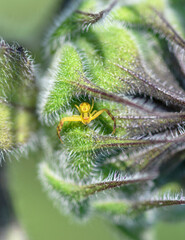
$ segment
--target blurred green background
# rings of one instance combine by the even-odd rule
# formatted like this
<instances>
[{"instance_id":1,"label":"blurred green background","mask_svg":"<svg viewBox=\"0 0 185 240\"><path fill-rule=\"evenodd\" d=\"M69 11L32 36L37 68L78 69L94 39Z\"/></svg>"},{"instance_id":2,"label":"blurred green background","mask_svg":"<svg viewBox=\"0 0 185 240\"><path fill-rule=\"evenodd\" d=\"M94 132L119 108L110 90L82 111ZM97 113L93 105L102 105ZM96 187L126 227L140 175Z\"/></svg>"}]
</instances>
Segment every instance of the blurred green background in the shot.
<instances>
[{"instance_id":1,"label":"blurred green background","mask_svg":"<svg viewBox=\"0 0 185 240\"><path fill-rule=\"evenodd\" d=\"M28 240L60 240L65 239L69 240L74 239L86 239L90 240L97 239L101 239L112 240L117 239L117 233L115 233L114 228L107 222L102 219L96 217L87 222L81 223L74 222L69 216L65 216L63 212L59 213L58 209L54 207L52 201L49 200L47 195L43 190L38 179L37 174L38 170L37 165L40 159L36 159L32 155L27 158L20 158L19 161L13 160L10 162L3 163L7 171L7 178L14 208L16 216L20 224L28 236ZM58 14L62 6L62 0L0 0L0 36L9 42L17 42L19 43L32 52L33 56L37 64L43 51L40 51L43 39L52 23L55 15ZM185 222L176 223L158 223L153 230L157 240L175 240L185 240Z\"/></svg>"}]
</instances>

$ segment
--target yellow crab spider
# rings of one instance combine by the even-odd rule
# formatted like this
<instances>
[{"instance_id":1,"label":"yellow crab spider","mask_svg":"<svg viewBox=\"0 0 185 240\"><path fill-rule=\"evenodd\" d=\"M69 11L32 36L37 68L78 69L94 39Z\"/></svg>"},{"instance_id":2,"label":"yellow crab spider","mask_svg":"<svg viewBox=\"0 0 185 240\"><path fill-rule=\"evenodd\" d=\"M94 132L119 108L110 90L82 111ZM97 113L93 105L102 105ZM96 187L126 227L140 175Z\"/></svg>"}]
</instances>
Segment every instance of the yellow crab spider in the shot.
<instances>
[{"instance_id":1,"label":"yellow crab spider","mask_svg":"<svg viewBox=\"0 0 185 240\"><path fill-rule=\"evenodd\" d=\"M114 134L116 129L116 121L114 117L108 109L103 109L99 111L94 110L93 112L92 112L94 105L94 101L92 101L92 107L89 103L85 102L81 103L78 107L76 104L75 106L78 110L80 113L80 115L74 115L70 117L65 117L61 119L57 127L57 134L61 142L62 143L63 143L61 139L60 134L62 127L64 123L64 122L69 121L79 121L86 125L90 123L91 121L95 119L101 114L104 112L105 112L111 117L114 122L114 126L112 134Z\"/></svg>"}]
</instances>

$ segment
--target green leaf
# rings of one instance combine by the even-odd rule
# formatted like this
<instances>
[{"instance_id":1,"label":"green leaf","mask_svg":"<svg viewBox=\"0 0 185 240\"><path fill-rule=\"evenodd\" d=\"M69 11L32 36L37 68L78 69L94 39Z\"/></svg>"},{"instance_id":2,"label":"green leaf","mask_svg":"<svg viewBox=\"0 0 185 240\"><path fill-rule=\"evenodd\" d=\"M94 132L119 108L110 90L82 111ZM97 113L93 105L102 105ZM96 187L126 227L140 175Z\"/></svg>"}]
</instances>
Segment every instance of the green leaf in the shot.
<instances>
[{"instance_id":1,"label":"green leaf","mask_svg":"<svg viewBox=\"0 0 185 240\"><path fill-rule=\"evenodd\" d=\"M0 149L7 150L11 147L12 143L12 139L11 130L12 126L11 119L11 113L10 109L6 106L0 103L0 117L1 115L0 122Z\"/></svg>"},{"instance_id":2,"label":"green leaf","mask_svg":"<svg viewBox=\"0 0 185 240\"><path fill-rule=\"evenodd\" d=\"M70 200L81 201L89 197L90 196L100 192L114 188L120 187L125 185L138 183L148 181L153 179L157 176L154 175L148 176L145 175L141 176L125 177L117 175L113 175L107 179L101 180L97 182L95 179L95 183L85 184L78 184L74 182L69 181L69 182L63 179L54 172L46 163L42 163L40 166L40 177L42 180L44 184L46 184L47 188L51 188L52 190L57 192L60 196Z\"/></svg>"},{"instance_id":3,"label":"green leaf","mask_svg":"<svg viewBox=\"0 0 185 240\"><path fill-rule=\"evenodd\" d=\"M130 131L130 135L137 135L157 133L163 130L170 129L174 127L181 128L180 126L183 126L185 119L185 115L183 112L179 113L178 112L174 113L175 112L163 113L158 113L147 115L148 114L133 113L133 116L128 113L124 115L121 114L124 114L120 111L119 110L119 115L115 116L119 128L126 128L129 133Z\"/></svg>"},{"instance_id":4,"label":"green leaf","mask_svg":"<svg viewBox=\"0 0 185 240\"><path fill-rule=\"evenodd\" d=\"M182 33L183 32L182 27L175 17L171 16L173 15L172 11L163 0L155 1L155 3L147 0L146 1L142 1L142 3L136 4L130 4L130 6L124 6L124 5L115 13L114 14L114 18L122 22L125 22L132 25L132 26L136 25L140 25L146 28L147 27L152 28L154 31L159 33L166 38L179 46L184 49L185 47L185 42L178 32L177 32L165 17L163 14L164 12L167 17L170 15L171 19L173 19L178 27L180 32Z\"/></svg>"},{"instance_id":5,"label":"green leaf","mask_svg":"<svg viewBox=\"0 0 185 240\"><path fill-rule=\"evenodd\" d=\"M108 89L107 90L100 87L93 83L92 81L88 80L84 74L83 59L78 51L74 45L67 43L62 46L62 49L55 56L53 64L52 71L51 75L47 76L46 77L44 82L43 91L41 94L40 99L42 99L42 102L40 102L40 114L42 119L47 122L51 121L53 118L58 120L58 115L61 110L71 109L70 105L75 97L78 98L78 96L88 94L92 96L101 98L111 100L118 103L122 103L129 106L146 112L150 112L149 110L144 108L138 104L132 101L125 97L121 97L109 91L108 82L103 86ZM120 72L119 68L118 68L111 64L111 66L119 72ZM48 88L44 89L46 85Z\"/></svg>"},{"instance_id":6,"label":"green leaf","mask_svg":"<svg viewBox=\"0 0 185 240\"><path fill-rule=\"evenodd\" d=\"M15 45L11 46L6 43L2 40L0 42L0 95L1 99L7 100L10 104L24 104L23 107L32 107L35 103L35 99L33 96L35 89L34 84L35 76L33 63L29 55L26 50L20 46ZM30 90L31 87L31 92Z\"/></svg>"},{"instance_id":7,"label":"green leaf","mask_svg":"<svg viewBox=\"0 0 185 240\"><path fill-rule=\"evenodd\" d=\"M113 1L106 9L100 10L98 6L97 7L97 2L93 0L85 0L87 1L82 0L78 1L72 2L68 8L63 14L56 22L55 26L51 29L46 40L46 48L48 52L49 50L49 54L53 54L56 52L57 48L59 48L63 42L67 41L70 39L75 38L80 35L83 31L88 30L89 26L96 23L104 18L112 9L116 3L118 1ZM97 11L97 13L95 14L88 11ZM77 12L75 9L78 8Z\"/></svg>"},{"instance_id":8,"label":"green leaf","mask_svg":"<svg viewBox=\"0 0 185 240\"><path fill-rule=\"evenodd\" d=\"M11 46L4 41L0 39L0 110L1 114L0 127L0 149L3 151L8 151L24 143L29 139L31 134L33 130L36 126L36 119L34 115L35 113L36 91L34 80L35 80L35 76L33 63L27 51L20 46L16 45Z\"/></svg>"},{"instance_id":9,"label":"green leaf","mask_svg":"<svg viewBox=\"0 0 185 240\"><path fill-rule=\"evenodd\" d=\"M115 201L117 200L102 202L95 202L93 206L97 211L105 214L105 213L110 215L117 216L124 216L134 217L138 214L140 214L146 211L157 208L170 206L179 205L184 205L185 203L185 198L182 197L181 199L171 198L169 196L169 199L163 199L149 200L141 201L133 203L134 202L120 201L122 200Z\"/></svg>"},{"instance_id":10,"label":"green leaf","mask_svg":"<svg viewBox=\"0 0 185 240\"><path fill-rule=\"evenodd\" d=\"M65 13L53 28L47 41L47 49L52 61L47 73L42 80L42 89L39 102L39 112L40 120L52 127L44 127L48 142L47 147L52 146L51 153L40 166L40 178L51 197L70 211L86 215L94 209L95 213L100 212L112 219L115 225L134 239L142 239L142 233L151 222L148 216L147 210L158 209L159 215L154 216L152 224L156 222L158 216L162 219L162 207L184 205L184 196L169 194L168 198L165 192L155 197L155 191L160 191L159 185L182 179L182 173L178 175L183 168L184 154L185 92L183 88L184 84L184 67L182 58L184 45L182 24L169 4L162 0L153 2L147 0L143 1L131 1L127 3L123 1L86 1L76 2L66 15ZM94 103L94 110L108 109L116 120L116 133L112 135L114 121L105 112L92 121L87 126L81 122L65 122L62 126L60 134L63 144L54 135L57 127L62 118L80 114L74 106L78 106L83 102ZM134 176L124 178L125 173ZM146 180L154 180L150 185ZM136 173L140 173L139 177L134 177ZM178 27L173 30L176 22ZM180 189L184 186L179 184ZM144 184L134 184L140 182ZM105 192L105 196L100 193Z\"/></svg>"}]
</instances>

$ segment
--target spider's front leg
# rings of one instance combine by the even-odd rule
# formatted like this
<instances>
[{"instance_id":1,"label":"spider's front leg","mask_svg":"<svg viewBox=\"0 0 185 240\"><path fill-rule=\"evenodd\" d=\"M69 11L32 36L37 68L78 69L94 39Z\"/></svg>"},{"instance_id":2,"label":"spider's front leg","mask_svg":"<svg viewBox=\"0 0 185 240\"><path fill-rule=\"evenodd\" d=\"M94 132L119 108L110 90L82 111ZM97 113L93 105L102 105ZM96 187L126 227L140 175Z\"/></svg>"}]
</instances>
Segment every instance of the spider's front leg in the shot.
<instances>
[{"instance_id":1,"label":"spider's front leg","mask_svg":"<svg viewBox=\"0 0 185 240\"><path fill-rule=\"evenodd\" d=\"M57 134L62 144L63 142L60 135L61 130L63 126L64 122L69 121L82 121L81 118L81 116L76 115L69 117L65 117L61 119L57 127Z\"/></svg>"},{"instance_id":2,"label":"spider's front leg","mask_svg":"<svg viewBox=\"0 0 185 240\"><path fill-rule=\"evenodd\" d=\"M98 110L94 110L91 114L92 118L93 116L97 111Z\"/></svg>"},{"instance_id":3,"label":"spider's front leg","mask_svg":"<svg viewBox=\"0 0 185 240\"><path fill-rule=\"evenodd\" d=\"M103 109L99 111L92 116L91 120L94 120L96 118L104 112L106 112L111 118L114 122L114 126L112 134L114 134L116 129L116 119L115 118L108 109Z\"/></svg>"}]
</instances>

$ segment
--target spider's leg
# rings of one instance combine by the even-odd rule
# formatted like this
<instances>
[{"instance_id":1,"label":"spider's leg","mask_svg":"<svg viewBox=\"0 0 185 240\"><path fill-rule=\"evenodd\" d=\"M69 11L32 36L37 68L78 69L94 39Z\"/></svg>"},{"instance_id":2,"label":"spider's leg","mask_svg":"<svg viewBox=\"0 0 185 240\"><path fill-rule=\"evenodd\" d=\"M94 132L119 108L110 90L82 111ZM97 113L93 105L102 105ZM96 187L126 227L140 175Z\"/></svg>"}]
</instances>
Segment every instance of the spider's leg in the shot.
<instances>
[{"instance_id":1,"label":"spider's leg","mask_svg":"<svg viewBox=\"0 0 185 240\"><path fill-rule=\"evenodd\" d=\"M92 99L92 107L91 105L90 114L92 112L94 105L94 99Z\"/></svg>"},{"instance_id":2,"label":"spider's leg","mask_svg":"<svg viewBox=\"0 0 185 240\"><path fill-rule=\"evenodd\" d=\"M103 113L104 112L106 112L111 118L114 122L114 128L112 134L114 134L116 129L116 119L115 118L108 109L103 109L94 114L94 116L92 116L91 120L93 120Z\"/></svg>"},{"instance_id":3,"label":"spider's leg","mask_svg":"<svg viewBox=\"0 0 185 240\"><path fill-rule=\"evenodd\" d=\"M64 122L69 121L81 121L81 116L77 115L74 115L70 117L65 117L61 119L57 127L57 134L61 142L62 143L63 143L60 136L60 133L63 126Z\"/></svg>"},{"instance_id":4,"label":"spider's leg","mask_svg":"<svg viewBox=\"0 0 185 240\"><path fill-rule=\"evenodd\" d=\"M95 110L91 113L91 117L93 117L93 116L97 111L98 110Z\"/></svg>"},{"instance_id":5,"label":"spider's leg","mask_svg":"<svg viewBox=\"0 0 185 240\"><path fill-rule=\"evenodd\" d=\"M81 111L79 107L75 104L75 106L78 110L81 114Z\"/></svg>"}]
</instances>

